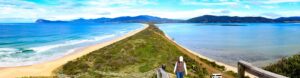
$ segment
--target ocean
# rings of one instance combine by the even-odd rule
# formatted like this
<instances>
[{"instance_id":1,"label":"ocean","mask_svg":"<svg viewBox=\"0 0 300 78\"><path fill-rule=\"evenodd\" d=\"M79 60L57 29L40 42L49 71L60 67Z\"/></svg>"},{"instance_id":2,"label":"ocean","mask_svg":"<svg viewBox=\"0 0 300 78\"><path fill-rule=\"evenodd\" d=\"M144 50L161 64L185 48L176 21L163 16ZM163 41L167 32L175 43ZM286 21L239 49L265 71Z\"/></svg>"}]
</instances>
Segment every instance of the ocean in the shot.
<instances>
[{"instance_id":1,"label":"ocean","mask_svg":"<svg viewBox=\"0 0 300 78\"><path fill-rule=\"evenodd\" d=\"M81 48L92 45L104 42L121 36L129 32L137 29L143 27L142 24L134 23L75 23L2 23L0 26L0 67L10 67L19 66L30 65L47 61L56 59L62 57L71 53Z\"/></svg>"},{"instance_id":2,"label":"ocean","mask_svg":"<svg viewBox=\"0 0 300 78\"><path fill-rule=\"evenodd\" d=\"M187 48L200 54L221 62L223 62L230 65L235 66L237 65L237 61L242 60L252 63L253 65L261 67L275 62L283 57L287 57L295 54L300 53L300 23L224 23L209 23L205 24L201 23L168 23L166 24L158 24L159 28L163 30L167 35L171 37L179 44Z\"/></svg>"}]
</instances>

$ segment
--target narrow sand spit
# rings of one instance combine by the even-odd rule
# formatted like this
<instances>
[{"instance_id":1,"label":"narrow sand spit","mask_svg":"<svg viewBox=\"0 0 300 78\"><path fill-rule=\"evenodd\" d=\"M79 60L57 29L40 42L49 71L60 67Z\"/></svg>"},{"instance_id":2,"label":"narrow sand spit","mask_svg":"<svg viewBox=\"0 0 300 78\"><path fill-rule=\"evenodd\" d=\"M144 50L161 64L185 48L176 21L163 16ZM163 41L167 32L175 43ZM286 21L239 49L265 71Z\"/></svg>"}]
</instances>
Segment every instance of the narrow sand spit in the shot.
<instances>
[{"instance_id":1,"label":"narrow sand spit","mask_svg":"<svg viewBox=\"0 0 300 78\"><path fill-rule=\"evenodd\" d=\"M33 76L50 76L54 74L52 72L69 61L70 61L82 56L99 49L114 43L124 39L133 35L147 28L149 26L146 24L144 24L144 27L130 32L125 35L124 35L120 37L109 41L94 45L86 47L82 49L78 50L75 52L71 54L65 56L61 58L51 61L38 64L31 65L27 66L11 67L0 68L0 78L12 78L16 77Z\"/></svg>"}]
</instances>

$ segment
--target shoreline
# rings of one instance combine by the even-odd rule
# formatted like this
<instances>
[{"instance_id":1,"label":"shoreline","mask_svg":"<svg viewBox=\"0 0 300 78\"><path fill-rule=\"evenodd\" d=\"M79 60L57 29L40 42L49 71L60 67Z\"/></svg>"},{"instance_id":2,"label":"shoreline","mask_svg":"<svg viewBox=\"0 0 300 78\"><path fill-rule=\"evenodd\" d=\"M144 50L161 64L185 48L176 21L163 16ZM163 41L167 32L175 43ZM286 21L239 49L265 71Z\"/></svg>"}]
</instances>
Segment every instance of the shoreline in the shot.
<instances>
[{"instance_id":1,"label":"shoreline","mask_svg":"<svg viewBox=\"0 0 300 78\"><path fill-rule=\"evenodd\" d=\"M147 28L148 26L148 24L143 24L142 23L143 27L132 31L124 35L111 40L93 45L82 48L79 49L71 53L60 58L49 61L44 62L31 65L22 66L10 67L0 67L0 78L8 78L19 77L36 76L51 76L55 73L52 72L54 71L61 66L70 61L85 55L99 49L114 43L129 37Z\"/></svg>"},{"instance_id":2,"label":"shoreline","mask_svg":"<svg viewBox=\"0 0 300 78\"><path fill-rule=\"evenodd\" d=\"M169 36L166 34L165 34L167 38L175 43L189 52L201 58L206 59L213 62L217 62L215 63L219 65L225 66L226 69L224 70L228 70L232 71L237 72L237 68L233 66L228 65L224 63L211 59L205 56L200 54L185 47L181 45L180 45L174 40Z\"/></svg>"},{"instance_id":3,"label":"shoreline","mask_svg":"<svg viewBox=\"0 0 300 78\"><path fill-rule=\"evenodd\" d=\"M238 68L233 66L231 66L227 64L214 60L205 56L198 53L187 48L183 46L178 44L175 40L171 39L173 38L171 37L166 34L165 35L168 39L176 44L189 52L194 55L207 60L213 62L214 62L218 65L224 66L225 67L225 71L232 71L237 73L238 72ZM249 76L251 78L259 78L249 73L245 72L245 75Z\"/></svg>"}]
</instances>

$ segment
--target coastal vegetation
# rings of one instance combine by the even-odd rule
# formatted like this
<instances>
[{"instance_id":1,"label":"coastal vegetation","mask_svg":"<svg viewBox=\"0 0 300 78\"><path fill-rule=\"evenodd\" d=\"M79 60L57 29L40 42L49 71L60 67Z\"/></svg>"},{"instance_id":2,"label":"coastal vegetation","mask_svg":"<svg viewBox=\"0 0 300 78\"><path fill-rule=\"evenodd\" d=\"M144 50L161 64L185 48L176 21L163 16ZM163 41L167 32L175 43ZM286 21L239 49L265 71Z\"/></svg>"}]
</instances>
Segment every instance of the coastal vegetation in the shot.
<instances>
[{"instance_id":1,"label":"coastal vegetation","mask_svg":"<svg viewBox=\"0 0 300 78\"><path fill-rule=\"evenodd\" d=\"M199 57L188 52L168 39L161 30L154 26L154 24L149 24L150 26L144 30L130 37L110 45L100 49L92 52L86 55L75 60L71 61L66 64L62 66L55 72L58 77L80 77L87 78L94 77L92 78L99 77L107 77L111 78L111 77L134 78L132 77L139 78L148 78L155 77L155 70L163 64L167 65L166 66L166 71L173 74L173 68L179 56L183 56L185 61L186 61L189 74L186 76L192 78L207 78L213 73L223 73L225 78L230 78L234 77L230 74L228 74L224 71L225 67L217 65L215 62L211 62L205 59Z\"/></svg>"},{"instance_id":2,"label":"coastal vegetation","mask_svg":"<svg viewBox=\"0 0 300 78\"><path fill-rule=\"evenodd\" d=\"M283 58L276 63L272 64L271 64L268 66L264 67L264 69L272 72L286 76L293 78L300 78L300 54L295 54L297 55L294 55L290 57Z\"/></svg>"}]
</instances>

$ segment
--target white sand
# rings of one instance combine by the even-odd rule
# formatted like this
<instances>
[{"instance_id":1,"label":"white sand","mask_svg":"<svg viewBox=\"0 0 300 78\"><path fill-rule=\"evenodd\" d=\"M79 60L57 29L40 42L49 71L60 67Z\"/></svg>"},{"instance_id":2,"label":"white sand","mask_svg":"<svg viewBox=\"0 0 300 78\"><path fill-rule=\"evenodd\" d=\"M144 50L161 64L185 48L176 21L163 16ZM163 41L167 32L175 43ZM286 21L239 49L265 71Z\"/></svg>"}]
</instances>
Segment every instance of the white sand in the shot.
<instances>
[{"instance_id":1,"label":"white sand","mask_svg":"<svg viewBox=\"0 0 300 78\"><path fill-rule=\"evenodd\" d=\"M12 78L16 77L33 76L50 76L54 75L52 72L61 66L65 64L69 61L73 60L77 58L87 54L91 52L99 49L114 43L131 36L147 28L149 26L146 24L144 24L144 27L130 32L125 35L122 36L118 38L114 39L113 40L98 44L90 46L87 47L76 51L76 52L73 53L65 56L61 58L51 61L38 64L37 64L26 66L12 67L0 68L0 78Z\"/></svg>"}]
</instances>

